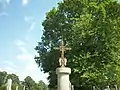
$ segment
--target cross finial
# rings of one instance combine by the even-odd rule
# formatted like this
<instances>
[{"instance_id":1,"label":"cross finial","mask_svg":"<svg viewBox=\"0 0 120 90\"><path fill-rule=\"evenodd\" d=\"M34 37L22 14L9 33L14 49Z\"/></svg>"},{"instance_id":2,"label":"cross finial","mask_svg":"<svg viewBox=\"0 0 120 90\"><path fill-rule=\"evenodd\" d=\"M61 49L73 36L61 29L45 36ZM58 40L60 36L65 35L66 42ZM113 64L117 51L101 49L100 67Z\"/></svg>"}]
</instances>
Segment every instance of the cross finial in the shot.
<instances>
[{"instance_id":1,"label":"cross finial","mask_svg":"<svg viewBox=\"0 0 120 90\"><path fill-rule=\"evenodd\" d=\"M66 50L71 50L71 48L66 48L64 45L63 39L61 42L61 46L60 44L59 49L58 47L54 49L61 51L59 52L61 52L61 57L59 59L59 63L61 67L65 67L67 62L67 60L64 55Z\"/></svg>"}]
</instances>

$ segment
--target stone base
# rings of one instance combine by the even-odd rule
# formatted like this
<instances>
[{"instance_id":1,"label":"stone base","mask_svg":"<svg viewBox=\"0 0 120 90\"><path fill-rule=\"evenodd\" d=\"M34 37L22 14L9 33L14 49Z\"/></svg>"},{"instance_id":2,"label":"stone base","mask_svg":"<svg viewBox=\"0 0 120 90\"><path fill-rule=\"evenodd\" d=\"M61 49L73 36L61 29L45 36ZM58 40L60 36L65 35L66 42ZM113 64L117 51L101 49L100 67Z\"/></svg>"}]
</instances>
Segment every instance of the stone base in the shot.
<instances>
[{"instance_id":1,"label":"stone base","mask_svg":"<svg viewBox=\"0 0 120 90\"><path fill-rule=\"evenodd\" d=\"M69 87L70 83L69 78L69 74L71 74L71 69L67 67L60 67L56 69L56 73L58 77L58 83L57 87L58 85L58 90L69 90L70 88L69 89L70 85Z\"/></svg>"}]
</instances>

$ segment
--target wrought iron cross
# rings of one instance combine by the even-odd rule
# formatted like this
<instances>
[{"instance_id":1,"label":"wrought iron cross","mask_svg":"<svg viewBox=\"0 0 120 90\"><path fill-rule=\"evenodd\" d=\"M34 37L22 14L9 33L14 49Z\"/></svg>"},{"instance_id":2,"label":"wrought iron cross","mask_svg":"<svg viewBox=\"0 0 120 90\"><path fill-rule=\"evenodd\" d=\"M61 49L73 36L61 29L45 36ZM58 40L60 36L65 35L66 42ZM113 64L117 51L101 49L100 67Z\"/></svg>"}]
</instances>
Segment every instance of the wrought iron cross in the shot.
<instances>
[{"instance_id":1,"label":"wrought iron cross","mask_svg":"<svg viewBox=\"0 0 120 90\"><path fill-rule=\"evenodd\" d=\"M60 51L61 53L61 57L59 59L59 63L61 67L65 67L66 65L67 60L64 55L66 50L71 50L71 48L66 48L64 45L64 43L62 39L61 45L59 47L53 48Z\"/></svg>"}]
</instances>

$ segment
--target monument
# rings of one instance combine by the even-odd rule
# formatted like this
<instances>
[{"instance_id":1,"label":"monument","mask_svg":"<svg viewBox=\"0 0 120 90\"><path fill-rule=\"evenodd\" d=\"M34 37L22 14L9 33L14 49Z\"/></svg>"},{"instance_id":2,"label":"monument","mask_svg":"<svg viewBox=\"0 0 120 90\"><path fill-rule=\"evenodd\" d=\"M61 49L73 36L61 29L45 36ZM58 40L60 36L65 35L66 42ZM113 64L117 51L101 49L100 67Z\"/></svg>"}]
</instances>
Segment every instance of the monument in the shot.
<instances>
[{"instance_id":1,"label":"monument","mask_svg":"<svg viewBox=\"0 0 120 90\"><path fill-rule=\"evenodd\" d=\"M8 79L7 84L7 90L11 90L12 83L12 79Z\"/></svg>"},{"instance_id":2,"label":"monument","mask_svg":"<svg viewBox=\"0 0 120 90\"><path fill-rule=\"evenodd\" d=\"M60 46L58 47L60 48L54 48L60 51L61 53L61 57L59 59L59 65L61 66L56 69L57 79L57 85L58 83L57 87L58 85L58 90L70 90L70 86L68 85L70 85L69 76L71 73L71 69L67 67L66 66L67 60L64 56L64 54L66 50L71 50L71 48L67 48L64 46L64 42L62 41Z\"/></svg>"}]
</instances>

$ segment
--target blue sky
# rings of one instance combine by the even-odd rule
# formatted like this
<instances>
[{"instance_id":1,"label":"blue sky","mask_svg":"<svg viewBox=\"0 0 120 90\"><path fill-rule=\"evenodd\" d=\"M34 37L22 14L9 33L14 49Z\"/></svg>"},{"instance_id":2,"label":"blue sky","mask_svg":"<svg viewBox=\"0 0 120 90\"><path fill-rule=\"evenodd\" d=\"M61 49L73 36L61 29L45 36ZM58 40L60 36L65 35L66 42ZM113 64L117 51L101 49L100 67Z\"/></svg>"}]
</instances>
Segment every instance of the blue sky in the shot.
<instances>
[{"instance_id":1,"label":"blue sky","mask_svg":"<svg viewBox=\"0 0 120 90\"><path fill-rule=\"evenodd\" d=\"M45 17L46 12L48 12L53 7L57 6L57 2L61 1L59 0L0 0L0 42L0 70L3 71L5 70L6 71L9 73L14 73L18 75L21 81L22 80L27 76L31 76L35 81L43 80L46 84L47 82L47 74L42 73L35 62L34 61L34 57L36 53L34 49L34 48L37 44L38 41L40 41L40 36L41 38L43 28L41 24Z\"/></svg>"}]
</instances>

